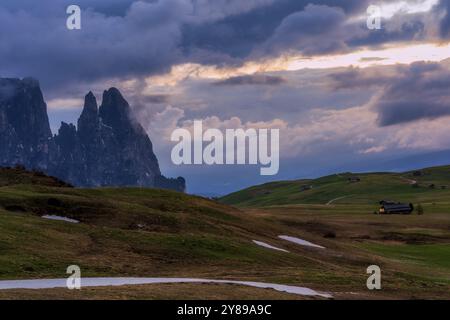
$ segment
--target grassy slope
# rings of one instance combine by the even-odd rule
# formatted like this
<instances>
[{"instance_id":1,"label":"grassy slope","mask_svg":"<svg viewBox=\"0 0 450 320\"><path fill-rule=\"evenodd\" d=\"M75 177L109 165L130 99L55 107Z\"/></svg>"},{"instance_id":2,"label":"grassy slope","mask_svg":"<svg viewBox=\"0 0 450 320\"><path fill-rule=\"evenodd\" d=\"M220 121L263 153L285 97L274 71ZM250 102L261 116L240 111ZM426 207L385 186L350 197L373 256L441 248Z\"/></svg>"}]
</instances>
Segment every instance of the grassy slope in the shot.
<instances>
[{"instance_id":1,"label":"grassy slope","mask_svg":"<svg viewBox=\"0 0 450 320\"><path fill-rule=\"evenodd\" d=\"M281 281L287 283L297 283L298 272L289 272L299 265L305 266L301 273L319 274L326 266L316 266L315 259L299 255L290 255L256 246L252 243L253 239L270 242L275 245L284 246L276 237L281 231L272 228L268 223L255 221L243 212L209 200L169 191L146 189L82 189L46 187L25 184L0 187L0 279L17 279L55 277L64 277L67 266L73 264L80 265L84 276L149 276L226 278L270 281ZM81 220L80 225L43 219L39 216L44 214L59 215Z\"/></svg>"},{"instance_id":2,"label":"grassy slope","mask_svg":"<svg viewBox=\"0 0 450 320\"><path fill-rule=\"evenodd\" d=\"M347 173L334 175L312 180L306 180L275 182L249 188L226 196L220 199L223 203L245 207L300 204L325 204L334 199L333 203L346 204L362 204L373 205L384 199L418 203L431 203L435 202L446 203L450 208L450 166L423 169L424 176L415 177L412 172L402 173L382 173L356 174ZM347 178L358 176L362 182L350 183ZM314 189L301 191L302 185L312 185ZM419 187L412 187L412 180L416 180ZM436 184L436 189L430 189L429 184ZM441 185L449 186L444 190L440 189Z\"/></svg>"},{"instance_id":3,"label":"grassy slope","mask_svg":"<svg viewBox=\"0 0 450 320\"><path fill-rule=\"evenodd\" d=\"M72 186L54 177L48 176L41 172L37 171L27 171L24 167L19 166L12 168L6 168L0 167L0 187L5 186L18 184L37 185L43 186L64 187L72 187Z\"/></svg>"},{"instance_id":4,"label":"grassy slope","mask_svg":"<svg viewBox=\"0 0 450 320\"><path fill-rule=\"evenodd\" d=\"M437 203L435 213L418 216L381 217L367 214L371 206L364 203L351 205L341 204L329 206L311 204L240 210L205 199L168 191L141 189L78 189L48 185L44 186L24 180L25 184L7 184L0 187L0 279L18 279L56 277L64 277L67 266L73 264L81 265L83 276L150 276L222 278L292 284L333 292L337 298L450 297L450 271L448 259L450 216ZM85 290L74 293L63 290L40 291L40 295L24 290L0 292L0 298L34 297L89 298L109 297L142 298L190 298L193 290L203 290L195 297L245 298L249 295L264 298L289 298L267 290L235 289L231 286L199 285L155 286ZM384 291L368 292L364 286L366 277L365 268L375 262L383 266ZM296 236L326 246L327 250L315 250L295 245L277 238L281 234ZM61 215L80 220L79 224L41 219L42 214ZM253 238L291 251L287 253L260 248L252 243ZM409 250L406 255L393 249L409 248L411 242L416 246L428 246L425 253L420 250ZM324 238L330 231L336 234L336 238ZM21 179L12 177L15 183L20 183ZM155 288L156 294L148 293Z\"/></svg>"},{"instance_id":5,"label":"grassy slope","mask_svg":"<svg viewBox=\"0 0 450 320\"><path fill-rule=\"evenodd\" d=\"M186 265L198 261L211 259L218 260L232 258L252 261L260 253L244 240L246 230L239 228L241 221L239 212L207 200L169 191L141 189L103 189L99 190L67 189L19 185L0 188L0 202L4 208L13 208L13 211L0 210L0 277L4 278L21 276L23 272L40 276L64 271L63 266L76 262L85 261L84 270L91 274L102 274L104 270L114 274L133 274L133 268L127 269L126 262L130 259L143 259L139 265L149 262L148 266L168 263L174 260L183 260ZM82 221L77 225L46 220L38 217L45 214L61 215ZM117 261L107 261L116 255Z\"/></svg>"},{"instance_id":6,"label":"grassy slope","mask_svg":"<svg viewBox=\"0 0 450 320\"><path fill-rule=\"evenodd\" d=\"M414 285L425 288L434 282L438 286L450 280L450 189L441 189L440 186L450 186L450 166L423 169L421 176L415 176L413 172L397 173L339 174L312 180L304 180L275 182L250 188L231 194L220 199L222 203L234 205L246 210L251 214L264 219L272 223L295 228L306 237L313 235L321 237L331 233L337 235L333 242L347 252L359 252L363 251L376 256L382 269L386 270L386 263L390 264L395 275L388 283L401 289L404 285L397 282L401 278L414 284L409 286L412 297L418 297L412 293ZM419 203L425 208L425 216L382 216L369 214L378 208L378 201L383 199ZM362 181L355 183L350 183L347 178L358 176ZM300 191L303 185L313 185L313 190ZM415 181L419 184L417 188L411 184ZM434 189L430 187L431 183L435 185ZM426 278L420 280L421 275ZM399 276L401 272L407 273Z\"/></svg>"}]
</instances>

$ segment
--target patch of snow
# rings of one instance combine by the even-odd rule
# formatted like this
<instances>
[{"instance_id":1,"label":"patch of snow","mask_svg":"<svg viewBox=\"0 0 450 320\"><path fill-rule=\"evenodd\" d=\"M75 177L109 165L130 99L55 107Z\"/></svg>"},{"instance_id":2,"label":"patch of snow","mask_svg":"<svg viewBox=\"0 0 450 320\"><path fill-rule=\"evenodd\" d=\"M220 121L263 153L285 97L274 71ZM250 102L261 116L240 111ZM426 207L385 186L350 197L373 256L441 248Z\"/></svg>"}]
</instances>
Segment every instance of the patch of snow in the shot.
<instances>
[{"instance_id":1,"label":"patch of snow","mask_svg":"<svg viewBox=\"0 0 450 320\"><path fill-rule=\"evenodd\" d=\"M284 252L290 252L284 249L278 248L274 246L268 244L260 241L253 240L253 241L256 245L270 249L271 249Z\"/></svg>"},{"instance_id":2,"label":"patch of snow","mask_svg":"<svg viewBox=\"0 0 450 320\"><path fill-rule=\"evenodd\" d=\"M227 284L233 284L253 287L267 289L272 289L277 291L306 296L317 296L327 298L332 298L332 294L320 292L308 288L286 285L267 283L247 281L221 280L200 279L192 278L81 278L81 287L94 287L117 286L132 285L155 284L182 283L204 283ZM38 280L14 280L0 281L0 290L17 289L42 289L63 288L67 288L67 279L40 279Z\"/></svg>"},{"instance_id":3,"label":"patch of snow","mask_svg":"<svg viewBox=\"0 0 450 320\"><path fill-rule=\"evenodd\" d=\"M279 238L284 240L288 241L304 246L319 248L321 249L325 249L325 247L311 243L311 242L299 238L287 236L280 235Z\"/></svg>"},{"instance_id":4,"label":"patch of snow","mask_svg":"<svg viewBox=\"0 0 450 320\"><path fill-rule=\"evenodd\" d=\"M79 223L79 221L74 219L72 219L65 217L54 215L46 215L42 216L42 218L50 220L63 221L71 223Z\"/></svg>"}]
</instances>

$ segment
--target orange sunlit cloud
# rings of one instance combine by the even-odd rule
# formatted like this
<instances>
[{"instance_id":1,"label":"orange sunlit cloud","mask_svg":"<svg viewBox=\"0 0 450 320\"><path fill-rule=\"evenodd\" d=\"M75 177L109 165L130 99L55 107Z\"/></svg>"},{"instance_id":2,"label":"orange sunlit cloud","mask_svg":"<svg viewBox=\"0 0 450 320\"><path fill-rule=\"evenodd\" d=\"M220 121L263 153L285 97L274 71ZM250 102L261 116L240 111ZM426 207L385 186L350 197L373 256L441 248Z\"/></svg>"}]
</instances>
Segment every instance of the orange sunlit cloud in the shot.
<instances>
[{"instance_id":1,"label":"orange sunlit cloud","mask_svg":"<svg viewBox=\"0 0 450 320\"><path fill-rule=\"evenodd\" d=\"M237 76L249 75L257 73L287 71L296 71L304 69L328 69L351 66L356 67L365 68L374 66L402 64L409 64L420 61L438 62L450 58L450 43L443 44L429 43L387 47L382 49L374 50L367 49L345 54L313 57L291 56L286 56L260 61L249 61L242 66L234 68L232 67L221 68L214 66L206 66L198 64L182 64L173 67L170 73L147 78L147 83L149 87L154 87L175 86L182 81L188 79L202 79L219 80Z\"/></svg>"}]
</instances>

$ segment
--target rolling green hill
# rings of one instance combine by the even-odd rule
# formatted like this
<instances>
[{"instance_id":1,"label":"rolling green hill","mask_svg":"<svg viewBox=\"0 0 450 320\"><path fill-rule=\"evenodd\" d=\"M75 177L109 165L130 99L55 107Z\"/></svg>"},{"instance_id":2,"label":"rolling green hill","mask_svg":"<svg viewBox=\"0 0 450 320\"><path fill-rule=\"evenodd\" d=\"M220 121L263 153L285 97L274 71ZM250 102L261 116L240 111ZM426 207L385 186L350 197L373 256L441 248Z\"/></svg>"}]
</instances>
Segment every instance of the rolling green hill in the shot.
<instances>
[{"instance_id":1,"label":"rolling green hill","mask_svg":"<svg viewBox=\"0 0 450 320\"><path fill-rule=\"evenodd\" d=\"M203 198L166 190L138 188L109 188L87 189L64 187L52 185L53 178L15 168L0 171L0 227L0 280L13 279L66 277L66 267L75 263L81 267L84 276L145 276L192 277L250 279L280 277L289 283L295 276L282 271L300 264L315 273L323 268L313 268L315 261L300 255L287 255L274 250L268 250L254 244L253 239L272 243L283 242L276 237L283 232L264 221L257 221L240 210ZM75 223L44 219L46 215L64 217L80 221ZM265 273L266 267L271 273Z\"/></svg>"},{"instance_id":2,"label":"rolling green hill","mask_svg":"<svg viewBox=\"0 0 450 320\"><path fill-rule=\"evenodd\" d=\"M220 199L221 203L244 207L301 204L376 204L381 200L389 200L419 203L448 202L450 205L450 166L444 166L403 173L365 173L359 174L345 173L337 174L316 179L291 181L274 182L252 187L226 196ZM357 179L351 182L349 179Z\"/></svg>"},{"instance_id":3,"label":"rolling green hill","mask_svg":"<svg viewBox=\"0 0 450 320\"><path fill-rule=\"evenodd\" d=\"M303 286L333 294L337 299L410 298L450 298L450 216L448 191L435 187L447 182L449 167L425 169L417 179L420 185L412 187L413 173L397 174L359 174L360 182L349 183L347 173L314 180L274 183L249 189L231 196L232 202L247 205L286 203L303 203L261 208L237 208L203 198L170 191L139 188L109 188L87 189L74 188L38 172L29 172L19 168L0 170L0 280L56 278L67 278L66 267L74 264L81 267L83 277L170 277L243 280ZM215 284L171 284L101 288L85 288L79 291L60 289L36 290L0 290L0 299L94 299L103 298L126 299L250 299L302 299L306 297L268 290ZM371 202L387 194L400 200L409 199L440 202L431 211L431 205L424 205L426 215L386 216L370 214ZM367 265L378 264L383 268L383 290L370 292L365 289ZM325 248L317 249L282 240L282 235L304 239ZM64 217L80 221L75 223L45 219L46 215ZM347 189L355 196L341 199L326 205L332 198L341 197ZM312 185L313 189L297 192L305 185ZM257 242L264 243L285 251L261 246ZM434 190L428 187L435 182Z\"/></svg>"}]
</instances>

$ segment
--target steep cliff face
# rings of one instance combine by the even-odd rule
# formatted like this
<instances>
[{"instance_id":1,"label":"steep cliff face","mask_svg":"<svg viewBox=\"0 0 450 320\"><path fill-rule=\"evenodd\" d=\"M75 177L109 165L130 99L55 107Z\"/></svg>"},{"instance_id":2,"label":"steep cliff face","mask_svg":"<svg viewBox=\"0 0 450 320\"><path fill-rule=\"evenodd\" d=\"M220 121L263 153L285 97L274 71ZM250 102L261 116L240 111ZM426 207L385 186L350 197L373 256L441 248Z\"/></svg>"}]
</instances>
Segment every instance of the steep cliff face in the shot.
<instances>
[{"instance_id":1,"label":"steep cliff face","mask_svg":"<svg viewBox=\"0 0 450 320\"><path fill-rule=\"evenodd\" d=\"M113 138L113 143L115 148L105 150L108 159L101 164L105 166L112 161L114 162L113 171L104 179L110 179L110 181L124 181L128 184L133 185L140 185L155 184L157 176L161 176L158 161L153 151L153 145L142 127L130 117L130 108L128 104L117 89L113 88L104 92L103 97L102 104L99 109L99 114L101 133L101 137L108 139ZM116 170L116 168L122 168L122 170Z\"/></svg>"},{"instance_id":2,"label":"steep cliff face","mask_svg":"<svg viewBox=\"0 0 450 320\"><path fill-rule=\"evenodd\" d=\"M54 145L47 115L47 108L42 95L38 82L33 79L27 78L22 80L16 79L0 79L0 163L4 166L13 163L19 163L32 168L48 169L51 155Z\"/></svg>"},{"instance_id":3,"label":"steep cliff face","mask_svg":"<svg viewBox=\"0 0 450 320\"><path fill-rule=\"evenodd\" d=\"M133 120L128 103L115 87L104 92L102 103L99 109L95 97L91 92L86 95L84 108L78 121L78 128L72 124L62 123L57 135L51 135L45 103L37 81L29 79L0 79L0 165L7 166L22 164L28 168L39 169L77 186L91 187L110 186L130 186L153 187L185 191L185 182L184 178L168 179L161 175L157 158L154 153L152 143L140 124Z\"/></svg>"}]
</instances>

